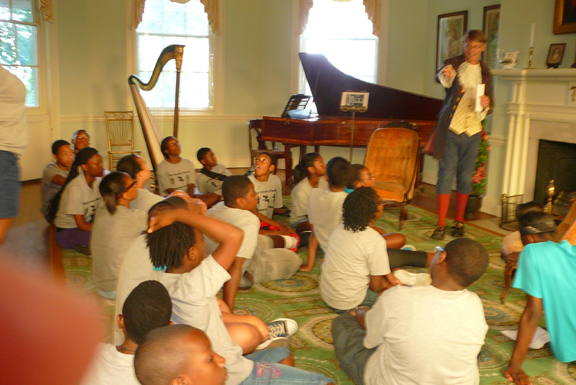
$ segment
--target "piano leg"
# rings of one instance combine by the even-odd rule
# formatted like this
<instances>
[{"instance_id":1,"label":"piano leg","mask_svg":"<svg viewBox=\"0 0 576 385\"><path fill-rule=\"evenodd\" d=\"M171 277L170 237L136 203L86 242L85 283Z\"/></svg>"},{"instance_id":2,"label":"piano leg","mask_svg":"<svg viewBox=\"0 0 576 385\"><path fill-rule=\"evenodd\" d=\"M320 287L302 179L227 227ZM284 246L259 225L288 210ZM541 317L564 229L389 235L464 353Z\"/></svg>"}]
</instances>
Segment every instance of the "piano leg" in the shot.
<instances>
[{"instance_id":1,"label":"piano leg","mask_svg":"<svg viewBox=\"0 0 576 385\"><path fill-rule=\"evenodd\" d=\"M286 188L289 189L291 181L291 175L293 166L292 163L292 156L291 151L292 145L288 144L284 144L285 150L285 176Z\"/></svg>"}]
</instances>

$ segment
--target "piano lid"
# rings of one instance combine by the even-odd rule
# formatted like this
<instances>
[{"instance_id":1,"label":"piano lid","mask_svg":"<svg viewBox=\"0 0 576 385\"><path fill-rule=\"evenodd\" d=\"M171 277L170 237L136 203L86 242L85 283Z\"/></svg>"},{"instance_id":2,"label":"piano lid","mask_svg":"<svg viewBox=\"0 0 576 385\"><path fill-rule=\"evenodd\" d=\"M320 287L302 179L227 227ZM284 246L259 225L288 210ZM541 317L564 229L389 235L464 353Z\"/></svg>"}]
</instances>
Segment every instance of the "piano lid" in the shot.
<instances>
[{"instance_id":1,"label":"piano lid","mask_svg":"<svg viewBox=\"0 0 576 385\"><path fill-rule=\"evenodd\" d=\"M320 116L341 116L346 114L339 109L342 92L349 91L365 91L370 92L368 110L357 116L365 118L378 118L400 120L436 120L442 104L442 100L382 86L357 79L344 73L331 64L323 54L317 54L299 53L300 59Z\"/></svg>"}]
</instances>

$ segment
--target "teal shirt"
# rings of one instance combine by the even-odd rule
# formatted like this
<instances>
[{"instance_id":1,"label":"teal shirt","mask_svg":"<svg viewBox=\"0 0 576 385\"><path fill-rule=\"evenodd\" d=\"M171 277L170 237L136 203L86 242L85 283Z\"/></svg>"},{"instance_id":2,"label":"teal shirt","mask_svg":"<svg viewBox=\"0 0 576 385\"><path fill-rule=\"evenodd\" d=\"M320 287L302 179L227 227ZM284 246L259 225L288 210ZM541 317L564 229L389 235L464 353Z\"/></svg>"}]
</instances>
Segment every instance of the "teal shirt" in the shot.
<instances>
[{"instance_id":1,"label":"teal shirt","mask_svg":"<svg viewBox=\"0 0 576 385\"><path fill-rule=\"evenodd\" d=\"M519 260L519 264L513 287L520 289L532 296L543 299L543 303L548 330L551 336L551 347L556 357L562 362L570 362L576 360L576 247L565 241L555 243L551 241L527 245L522 252Z\"/></svg>"}]
</instances>

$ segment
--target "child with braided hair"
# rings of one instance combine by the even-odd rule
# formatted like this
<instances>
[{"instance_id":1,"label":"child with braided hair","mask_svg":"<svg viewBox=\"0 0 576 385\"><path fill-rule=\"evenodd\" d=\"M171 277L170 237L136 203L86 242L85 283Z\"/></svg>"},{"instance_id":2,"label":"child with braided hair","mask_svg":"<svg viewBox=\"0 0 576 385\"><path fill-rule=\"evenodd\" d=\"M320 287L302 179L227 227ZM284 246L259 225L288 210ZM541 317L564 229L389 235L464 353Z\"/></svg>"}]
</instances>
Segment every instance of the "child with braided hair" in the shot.
<instances>
[{"instance_id":1,"label":"child with braided hair","mask_svg":"<svg viewBox=\"0 0 576 385\"><path fill-rule=\"evenodd\" d=\"M89 244L94 212L101 198L98 187L104 171L103 159L96 149L87 147L79 151L73 163L63 188L52 198L48 209L47 220L58 228L56 236L57 243L64 249L73 249L79 246L85 246Z\"/></svg>"}]
</instances>

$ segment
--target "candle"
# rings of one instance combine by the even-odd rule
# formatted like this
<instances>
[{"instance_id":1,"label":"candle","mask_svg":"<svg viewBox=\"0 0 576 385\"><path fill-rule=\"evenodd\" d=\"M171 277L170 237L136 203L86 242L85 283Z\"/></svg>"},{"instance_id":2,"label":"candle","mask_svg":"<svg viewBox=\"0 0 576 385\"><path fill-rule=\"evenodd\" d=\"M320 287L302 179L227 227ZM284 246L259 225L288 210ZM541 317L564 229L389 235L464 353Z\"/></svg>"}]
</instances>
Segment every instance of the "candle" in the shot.
<instances>
[{"instance_id":1,"label":"candle","mask_svg":"<svg viewBox=\"0 0 576 385\"><path fill-rule=\"evenodd\" d=\"M530 44L530 47L534 47L535 28L535 23L532 23L531 26Z\"/></svg>"}]
</instances>

